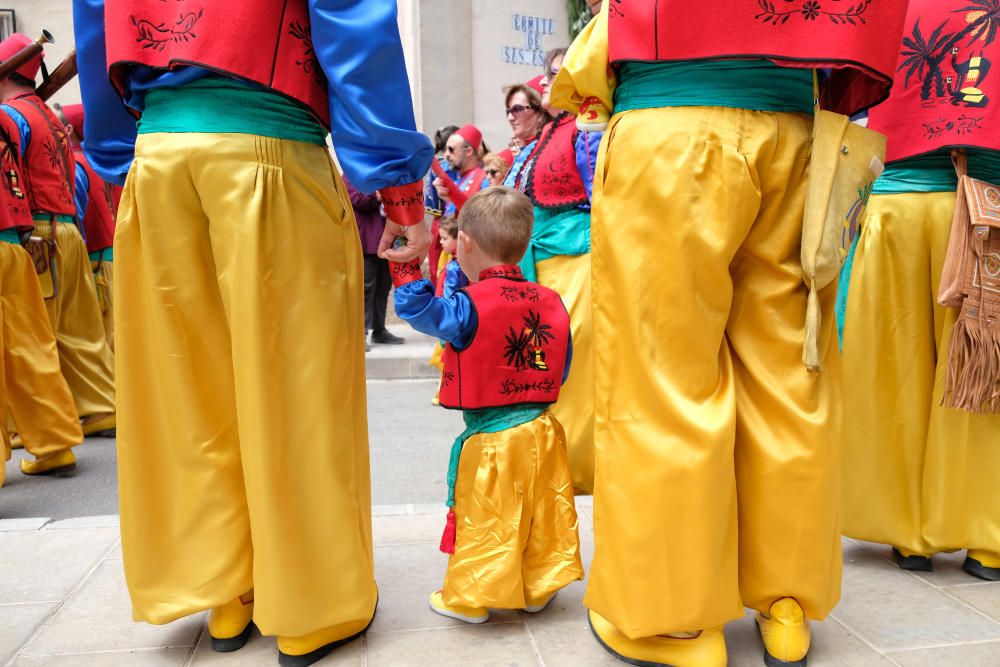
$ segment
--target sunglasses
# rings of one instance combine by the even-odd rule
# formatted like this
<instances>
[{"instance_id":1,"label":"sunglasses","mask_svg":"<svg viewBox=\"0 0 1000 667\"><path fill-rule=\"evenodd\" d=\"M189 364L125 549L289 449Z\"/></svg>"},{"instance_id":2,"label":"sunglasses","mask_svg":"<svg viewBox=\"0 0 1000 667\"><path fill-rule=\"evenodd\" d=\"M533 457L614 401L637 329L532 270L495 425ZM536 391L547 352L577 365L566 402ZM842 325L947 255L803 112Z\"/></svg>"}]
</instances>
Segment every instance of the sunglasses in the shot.
<instances>
[{"instance_id":1,"label":"sunglasses","mask_svg":"<svg viewBox=\"0 0 1000 667\"><path fill-rule=\"evenodd\" d=\"M457 153L464 149L464 147L460 147L456 148L455 146L447 146L445 150L445 152L450 154Z\"/></svg>"},{"instance_id":2,"label":"sunglasses","mask_svg":"<svg viewBox=\"0 0 1000 667\"><path fill-rule=\"evenodd\" d=\"M533 110L536 108L532 106L527 106L516 104L506 109L508 115L513 115L517 116L529 110Z\"/></svg>"},{"instance_id":3,"label":"sunglasses","mask_svg":"<svg viewBox=\"0 0 1000 667\"><path fill-rule=\"evenodd\" d=\"M484 171L488 176L492 178L497 176L500 173L499 170L493 169L488 169Z\"/></svg>"}]
</instances>

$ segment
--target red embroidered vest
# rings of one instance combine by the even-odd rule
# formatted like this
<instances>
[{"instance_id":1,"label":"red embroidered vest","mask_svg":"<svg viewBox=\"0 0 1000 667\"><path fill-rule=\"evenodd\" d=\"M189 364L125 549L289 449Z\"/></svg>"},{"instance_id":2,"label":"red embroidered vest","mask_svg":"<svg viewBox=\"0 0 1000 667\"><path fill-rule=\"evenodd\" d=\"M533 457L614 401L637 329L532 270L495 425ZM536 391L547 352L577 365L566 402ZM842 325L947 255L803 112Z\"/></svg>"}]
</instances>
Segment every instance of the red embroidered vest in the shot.
<instances>
[{"instance_id":1,"label":"red embroidered vest","mask_svg":"<svg viewBox=\"0 0 1000 667\"><path fill-rule=\"evenodd\" d=\"M543 128L534 154L530 160L533 164L529 172L525 193L530 197L534 204L542 208L558 208L589 203L587 192L576 163L575 141L578 133L574 116L565 112Z\"/></svg>"},{"instance_id":2,"label":"red embroidered vest","mask_svg":"<svg viewBox=\"0 0 1000 667\"><path fill-rule=\"evenodd\" d=\"M442 357L443 367L439 399L442 406L455 409L478 409L530 403L552 403L557 400L564 373L570 330L569 316L558 294L554 291L523 279L517 267L497 267L489 270L495 277L480 275L480 281L462 289L470 298L478 316L478 327L470 345L459 351L447 344Z\"/></svg>"},{"instance_id":3,"label":"red embroidered vest","mask_svg":"<svg viewBox=\"0 0 1000 667\"><path fill-rule=\"evenodd\" d=\"M115 220L117 209L111 185L102 180L90 166L82 152L75 152L76 165L85 171L89 181L88 202L87 210L83 222L86 238L87 252L96 252L112 246L115 226Z\"/></svg>"},{"instance_id":4,"label":"red embroidered vest","mask_svg":"<svg viewBox=\"0 0 1000 667\"><path fill-rule=\"evenodd\" d=\"M30 141L22 161L29 206L32 212L76 216L74 197L75 170L73 154L65 128L52 111L33 93L19 96L5 103L22 114L30 127Z\"/></svg>"},{"instance_id":5,"label":"red embroidered vest","mask_svg":"<svg viewBox=\"0 0 1000 667\"><path fill-rule=\"evenodd\" d=\"M1000 9L987 11L964 0L911 0L898 61L896 82L889 99L869 111L869 127L887 135L887 163L942 149L970 146L1000 151L1000 71L991 72L993 65L1000 65L1000 35L996 32L1000 19Z\"/></svg>"},{"instance_id":6,"label":"red embroidered vest","mask_svg":"<svg viewBox=\"0 0 1000 667\"><path fill-rule=\"evenodd\" d=\"M131 66L138 65L164 69L194 65L260 84L305 104L325 126L329 128L328 84L313 50L307 0L187 0L183 2L153 2L138 0L107 0L105 6L105 24L108 37L107 58L111 80L120 93L124 92L126 79Z\"/></svg>"},{"instance_id":7,"label":"red embroidered vest","mask_svg":"<svg viewBox=\"0 0 1000 667\"><path fill-rule=\"evenodd\" d=\"M894 43L902 28L908 0L656 0L607 0L609 4L609 54L611 62L764 58L786 67L834 69L821 92L822 108L847 114L855 113L885 99L892 82L896 57Z\"/></svg>"},{"instance_id":8,"label":"red embroidered vest","mask_svg":"<svg viewBox=\"0 0 1000 667\"><path fill-rule=\"evenodd\" d=\"M20 168L20 149L18 140L19 132L13 120L4 113L0 113L0 230L13 229L28 230L34 227Z\"/></svg>"}]
</instances>

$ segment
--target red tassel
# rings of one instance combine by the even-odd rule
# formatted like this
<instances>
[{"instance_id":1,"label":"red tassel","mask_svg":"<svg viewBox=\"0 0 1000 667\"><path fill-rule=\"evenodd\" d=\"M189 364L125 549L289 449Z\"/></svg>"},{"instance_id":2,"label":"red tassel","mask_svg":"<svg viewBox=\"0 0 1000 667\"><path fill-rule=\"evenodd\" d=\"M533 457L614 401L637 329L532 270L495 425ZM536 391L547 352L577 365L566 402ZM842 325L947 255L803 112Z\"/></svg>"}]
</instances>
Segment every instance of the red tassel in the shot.
<instances>
[{"instance_id":1,"label":"red tassel","mask_svg":"<svg viewBox=\"0 0 1000 667\"><path fill-rule=\"evenodd\" d=\"M440 551L444 553L453 554L455 551L456 529L456 519L454 510L450 508L447 515L446 524L442 536L440 544Z\"/></svg>"}]
</instances>

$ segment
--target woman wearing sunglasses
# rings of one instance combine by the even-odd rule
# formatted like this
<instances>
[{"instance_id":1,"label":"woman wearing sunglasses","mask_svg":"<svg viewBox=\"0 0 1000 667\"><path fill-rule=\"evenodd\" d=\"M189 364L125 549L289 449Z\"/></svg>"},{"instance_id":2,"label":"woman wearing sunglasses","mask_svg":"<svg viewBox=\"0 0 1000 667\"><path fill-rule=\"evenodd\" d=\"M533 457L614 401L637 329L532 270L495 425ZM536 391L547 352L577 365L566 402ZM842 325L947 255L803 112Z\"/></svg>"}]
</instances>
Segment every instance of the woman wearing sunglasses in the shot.
<instances>
[{"instance_id":1,"label":"woman wearing sunglasses","mask_svg":"<svg viewBox=\"0 0 1000 667\"><path fill-rule=\"evenodd\" d=\"M551 120L551 116L542 108L542 89L540 84L541 76L527 82L510 86L504 88L506 116L513 132L509 148L501 153L505 159L513 164L503 184L508 187L515 187L517 176L535 147L538 136L543 126Z\"/></svg>"},{"instance_id":2,"label":"woman wearing sunglasses","mask_svg":"<svg viewBox=\"0 0 1000 667\"><path fill-rule=\"evenodd\" d=\"M593 401L591 395L593 384L591 317L590 213L594 168L602 134L598 132L582 132L577 129L574 116L564 111L543 127L528 158L519 165L516 161L506 181L528 194L534 205L535 218L530 245L520 265L525 277L557 291L570 312L574 352L574 364L558 401L552 408L553 413L564 427L574 486L579 493L591 493L593 489L594 456L593 451ZM541 102L543 113L547 114L548 88L561 66L567 49L554 49L546 55L544 72L539 83L543 92Z\"/></svg>"}]
</instances>

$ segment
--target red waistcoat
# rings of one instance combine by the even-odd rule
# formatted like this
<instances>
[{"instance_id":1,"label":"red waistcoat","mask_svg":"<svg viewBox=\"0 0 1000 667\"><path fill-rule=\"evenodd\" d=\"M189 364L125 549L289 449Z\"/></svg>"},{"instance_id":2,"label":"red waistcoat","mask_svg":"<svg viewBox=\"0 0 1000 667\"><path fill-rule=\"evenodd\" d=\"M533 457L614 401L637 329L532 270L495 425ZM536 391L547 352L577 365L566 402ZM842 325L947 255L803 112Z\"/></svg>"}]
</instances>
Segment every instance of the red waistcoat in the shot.
<instances>
[{"instance_id":1,"label":"red waistcoat","mask_svg":"<svg viewBox=\"0 0 1000 667\"><path fill-rule=\"evenodd\" d=\"M328 84L313 50L307 0L192 0L185 2L150 2L146 0L107 0L105 4L105 22L107 38L107 61L112 82L122 94L130 67L136 65L165 69L193 65L257 83L305 104L325 126L329 128Z\"/></svg>"},{"instance_id":2,"label":"red waistcoat","mask_svg":"<svg viewBox=\"0 0 1000 667\"><path fill-rule=\"evenodd\" d=\"M531 159L535 162L530 169L525 192L538 207L545 208L557 208L569 206L576 206L589 203L586 188L580 175L576 161L575 141L578 133L574 116L565 112L543 128L535 152Z\"/></svg>"},{"instance_id":3,"label":"red waistcoat","mask_svg":"<svg viewBox=\"0 0 1000 667\"><path fill-rule=\"evenodd\" d=\"M76 213L74 198L75 171L73 154L65 128L48 106L33 93L18 96L4 103L22 113L30 128L30 141L22 161L23 171L30 209L34 213L61 214L75 217Z\"/></svg>"},{"instance_id":4,"label":"red waistcoat","mask_svg":"<svg viewBox=\"0 0 1000 667\"><path fill-rule=\"evenodd\" d=\"M450 344L446 345L442 358L443 368L439 398L441 406L457 409L477 409L531 403L552 403L557 400L564 372L570 332L569 316L559 296L555 291L524 280L518 267L496 267L488 271L494 276L481 275L479 281L463 289L472 302L478 317L478 327L472 340L465 349L457 350Z\"/></svg>"},{"instance_id":5,"label":"red waistcoat","mask_svg":"<svg viewBox=\"0 0 1000 667\"><path fill-rule=\"evenodd\" d=\"M762 58L790 67L834 69L821 92L823 108L847 114L867 108L885 98L892 83L897 37L901 32L908 0L655 0L607 0L609 4L609 53L611 62Z\"/></svg>"},{"instance_id":6,"label":"red waistcoat","mask_svg":"<svg viewBox=\"0 0 1000 667\"><path fill-rule=\"evenodd\" d=\"M991 15L965 0L911 0L898 61L896 81L889 99L869 112L869 127L887 135L887 161L894 161L942 149L958 147L973 147L1000 150L1000 70L992 72L994 66L1000 67L1000 36L997 32L1000 10Z\"/></svg>"},{"instance_id":7,"label":"red waistcoat","mask_svg":"<svg viewBox=\"0 0 1000 667\"><path fill-rule=\"evenodd\" d=\"M4 113L0 113L0 230L12 229L27 230L33 228L33 223L20 167L20 149L18 139L19 133L14 121Z\"/></svg>"},{"instance_id":8,"label":"red waistcoat","mask_svg":"<svg viewBox=\"0 0 1000 667\"><path fill-rule=\"evenodd\" d=\"M114 195L111 185L102 180L92 169L82 152L75 152L76 165L85 171L89 181L88 204L83 222L86 238L87 252L96 252L112 246L115 226L115 218L117 209L114 199Z\"/></svg>"}]
</instances>

